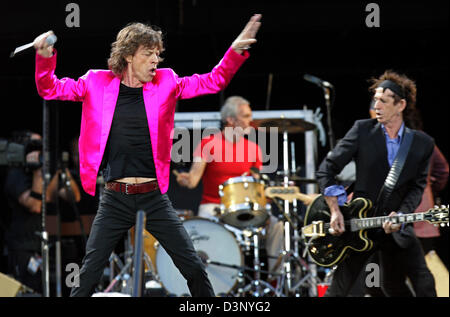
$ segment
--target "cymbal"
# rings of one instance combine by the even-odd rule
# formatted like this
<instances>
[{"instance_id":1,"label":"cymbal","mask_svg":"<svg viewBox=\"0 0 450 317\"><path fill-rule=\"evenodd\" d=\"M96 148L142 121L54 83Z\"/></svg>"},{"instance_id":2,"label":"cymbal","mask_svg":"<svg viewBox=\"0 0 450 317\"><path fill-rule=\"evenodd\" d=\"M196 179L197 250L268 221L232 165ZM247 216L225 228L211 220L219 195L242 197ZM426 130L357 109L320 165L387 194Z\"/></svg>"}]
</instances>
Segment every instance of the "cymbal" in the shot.
<instances>
[{"instance_id":1,"label":"cymbal","mask_svg":"<svg viewBox=\"0 0 450 317\"><path fill-rule=\"evenodd\" d=\"M316 129L316 125L312 123L306 121L302 119L277 118L268 118L266 119L259 119L253 120L253 124L257 127L267 127L265 128L275 127L279 129L278 132L281 133L285 132L292 133L301 133L312 130Z\"/></svg>"},{"instance_id":2,"label":"cymbal","mask_svg":"<svg viewBox=\"0 0 450 317\"><path fill-rule=\"evenodd\" d=\"M297 175L290 175L289 178L291 180L302 183L318 183L317 179L312 179L300 177Z\"/></svg>"}]
</instances>

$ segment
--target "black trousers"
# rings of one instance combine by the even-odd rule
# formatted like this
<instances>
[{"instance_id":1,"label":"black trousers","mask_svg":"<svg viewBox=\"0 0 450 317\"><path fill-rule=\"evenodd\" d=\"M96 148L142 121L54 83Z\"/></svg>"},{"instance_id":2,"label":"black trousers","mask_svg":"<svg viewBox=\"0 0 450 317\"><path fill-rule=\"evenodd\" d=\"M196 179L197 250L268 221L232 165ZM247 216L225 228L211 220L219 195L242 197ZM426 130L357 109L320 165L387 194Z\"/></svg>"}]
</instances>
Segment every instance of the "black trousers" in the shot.
<instances>
[{"instance_id":1,"label":"black trousers","mask_svg":"<svg viewBox=\"0 0 450 317\"><path fill-rule=\"evenodd\" d=\"M159 190L143 194L128 195L105 189L99 207L97 214L92 225L91 231L86 248L86 252L80 272L80 286L72 288L71 296L89 296L93 294L111 254L120 238L135 224L137 211L144 210L147 216L146 230L154 236L169 254L174 263L186 280L192 296L210 297L215 295L206 273L204 265L194 249L192 242L181 221L166 194L162 195Z\"/></svg>"},{"instance_id":2,"label":"black trousers","mask_svg":"<svg viewBox=\"0 0 450 317\"><path fill-rule=\"evenodd\" d=\"M426 264L422 248L417 238L413 236L414 240L407 248L400 248L396 243L391 234L386 236L383 240L377 242L372 250L368 252L355 252L348 256L344 261L340 263L333 275L333 280L325 295L328 297L343 297L348 296L354 285L361 277L361 272L365 269L372 255L378 251L380 272L380 285L381 289L386 296L397 297L410 297L411 293L405 285L405 278L409 277L417 297L436 297L436 292L434 279ZM372 273L371 269L368 273ZM364 278L366 274L362 274Z\"/></svg>"}]
</instances>

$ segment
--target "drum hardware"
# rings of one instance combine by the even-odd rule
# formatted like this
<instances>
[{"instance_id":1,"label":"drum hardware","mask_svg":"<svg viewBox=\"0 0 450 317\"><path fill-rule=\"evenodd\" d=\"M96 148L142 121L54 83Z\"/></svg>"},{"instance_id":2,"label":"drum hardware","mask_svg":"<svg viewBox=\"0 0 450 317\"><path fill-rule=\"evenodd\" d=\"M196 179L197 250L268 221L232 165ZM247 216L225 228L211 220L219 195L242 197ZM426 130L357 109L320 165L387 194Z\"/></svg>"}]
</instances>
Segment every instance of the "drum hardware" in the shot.
<instances>
[{"instance_id":1,"label":"drum hardware","mask_svg":"<svg viewBox=\"0 0 450 317\"><path fill-rule=\"evenodd\" d=\"M252 280L252 277L244 272L252 272L256 275L257 274L264 274L271 275L276 277L281 276L281 273L273 272L254 267L232 265L216 261L212 261L208 259L205 264L219 266L234 269L237 271L236 277L237 279L237 286L235 292L227 293L220 293L216 294L220 297L232 295L230 296L243 297L249 295L249 291L251 296L256 297L264 296L270 292L272 292L277 296L283 296L280 292L275 289L272 285L263 280ZM247 276L250 283L245 286L245 276Z\"/></svg>"},{"instance_id":2,"label":"drum hardware","mask_svg":"<svg viewBox=\"0 0 450 317\"><path fill-rule=\"evenodd\" d=\"M297 215L297 201L298 197L295 198L290 200L284 199L284 205L282 208L279 204L280 210L283 210L284 232L284 245L282 255L283 274L282 284L284 284L284 289L285 295L289 295L291 292L296 291L308 280L310 280L309 273L293 286L294 281L295 269L305 271L305 268L300 261L299 248L300 239L298 235L298 221L297 217L291 217L292 214ZM292 181L291 174L296 174L295 153L295 145L291 141L291 173L289 169L288 140L288 133L300 133L316 129L316 125L300 119L289 119L282 116L280 118L257 120L254 122L257 127L274 127L279 128L278 132L283 134L283 171L277 174L283 176L282 187L286 187L290 186ZM308 179L296 178L300 181L304 181ZM292 208L290 208L290 202L292 202ZM310 275L315 275L312 271ZM293 234L290 233L293 229ZM310 286L315 287L315 285Z\"/></svg>"},{"instance_id":3,"label":"drum hardware","mask_svg":"<svg viewBox=\"0 0 450 317\"><path fill-rule=\"evenodd\" d=\"M131 272L128 272L129 270L131 271L132 257L128 257L126 260L126 264L122 267L121 271L113 278L111 282L105 290L104 293L109 293L113 288L118 281L122 280L123 282L121 288L121 293L130 294L131 290L131 285L130 281L131 277ZM113 272L110 273L113 274Z\"/></svg>"},{"instance_id":4,"label":"drum hardware","mask_svg":"<svg viewBox=\"0 0 450 317\"><path fill-rule=\"evenodd\" d=\"M133 252L129 240L131 239L130 232L128 232L124 242L124 252L120 254L116 254L113 250L109 258L109 276L110 284L106 288L104 292L105 293L111 292L116 285L120 285L120 286L118 291L130 295L131 293L130 277L132 276L131 272L132 268L131 266L133 257ZM114 275L116 271L116 265L120 273ZM116 283L121 280L123 282L120 284ZM121 260L121 256L123 256L123 261Z\"/></svg>"},{"instance_id":5,"label":"drum hardware","mask_svg":"<svg viewBox=\"0 0 450 317\"><path fill-rule=\"evenodd\" d=\"M270 271L258 269L255 269L255 267L251 268L253 267L244 266L232 265L220 262L214 261L212 261L208 259L204 263L208 265L212 265L221 266L238 270L242 272L248 271L253 272L258 272L260 273L274 275L274 276L281 275L281 273L278 273Z\"/></svg>"},{"instance_id":6,"label":"drum hardware","mask_svg":"<svg viewBox=\"0 0 450 317\"><path fill-rule=\"evenodd\" d=\"M194 214L192 210L186 209L175 209L176 212L179 218L183 221L184 221L193 217L194 217Z\"/></svg>"},{"instance_id":7,"label":"drum hardware","mask_svg":"<svg viewBox=\"0 0 450 317\"><path fill-rule=\"evenodd\" d=\"M113 252L112 253L109 259L110 265L110 270L111 274L113 271L114 273L113 268L114 263L118 266L119 270L122 270L124 266L124 265L119 256ZM114 280L113 279L112 273L110 277L110 281Z\"/></svg>"},{"instance_id":8,"label":"drum hardware","mask_svg":"<svg viewBox=\"0 0 450 317\"><path fill-rule=\"evenodd\" d=\"M118 255L113 251L109 259L109 273L110 283L104 292L111 292L115 287L118 292L131 295L133 288L133 266L132 268L134 253L134 245L132 242L135 235L134 226L127 233L124 243L124 252ZM152 256L154 256L154 253L147 254L150 249L148 245L157 243L156 239L146 231L144 231L144 241L143 260L145 265L144 274L146 280L152 280L158 283L158 277L155 269L154 260L152 260ZM115 277L114 274L117 271L114 266L117 266L119 272ZM122 281L122 283L117 284L118 281ZM120 258L123 257L123 262Z\"/></svg>"},{"instance_id":9,"label":"drum hardware","mask_svg":"<svg viewBox=\"0 0 450 317\"><path fill-rule=\"evenodd\" d=\"M288 121L284 118L276 120L272 120L268 122L262 123L263 126L268 126L270 122L273 126L281 127L280 131L283 135L283 184L285 187L289 186L289 172L288 149L288 132L295 133L300 132L304 132L308 129L302 130L298 130L294 128L296 122L301 128L303 123L304 122L300 122ZM289 201L284 200L284 206L279 210L282 210L285 217L284 226L284 243L283 254L285 255L291 253L291 225L288 221L290 212ZM291 288L293 278L292 273L291 261L287 260L285 256L283 256L283 271L285 275L283 281L285 284L285 292L288 294Z\"/></svg>"},{"instance_id":10,"label":"drum hardware","mask_svg":"<svg viewBox=\"0 0 450 317\"><path fill-rule=\"evenodd\" d=\"M270 292L278 296L284 296L279 292L273 286L261 279L261 273L277 277L281 276L281 273L264 270L261 264L259 251L260 243L259 236L264 229L258 228L247 229L240 233L252 242L247 244L248 250L252 246L254 255L253 266L245 266L243 252L235 236L231 231L226 229L227 225L214 222L208 219L194 217L183 222L187 232L193 241L197 253L204 264L214 290L218 296L263 296ZM179 296L189 293L186 282L161 245L158 245L156 253L156 268L158 280L167 293Z\"/></svg>"},{"instance_id":11,"label":"drum hardware","mask_svg":"<svg viewBox=\"0 0 450 317\"><path fill-rule=\"evenodd\" d=\"M150 272L155 272L155 269L154 264L151 258L144 249L144 252L143 257L146 268L151 268L151 269L147 271L143 271L146 273L149 271Z\"/></svg>"},{"instance_id":12,"label":"drum hardware","mask_svg":"<svg viewBox=\"0 0 450 317\"><path fill-rule=\"evenodd\" d=\"M273 202L282 210L282 205L277 201L281 198L286 203L292 202L292 208L289 208L289 212L280 215L280 220L285 223L285 247L280 261L283 265L285 276L281 283L285 283L284 290L286 297L293 293L296 296L300 296L300 287L310 286L310 291L315 287L316 277L313 268L304 261L305 254L300 255L300 243L303 243L305 237L299 236L299 224L302 224L302 218L296 213L297 199L308 205L315 195L305 195L300 193L298 187L292 186L285 187L279 186L277 187L270 187L266 188L265 193L268 198L273 198ZM292 230L293 234L286 235L286 227Z\"/></svg>"},{"instance_id":13,"label":"drum hardware","mask_svg":"<svg viewBox=\"0 0 450 317\"><path fill-rule=\"evenodd\" d=\"M279 128L279 133L303 133L307 131L311 131L317 129L316 125L312 123L299 118L297 119L288 118L281 116L280 118L276 118L260 119L253 120L253 124L258 128L270 128L272 127Z\"/></svg>"},{"instance_id":14,"label":"drum hardware","mask_svg":"<svg viewBox=\"0 0 450 317\"><path fill-rule=\"evenodd\" d=\"M259 243L259 237L261 229L257 228L253 228L251 231L253 240L253 252L254 250L253 259L253 268L254 276L250 283L242 288L242 293L246 294L246 293L250 292L253 297L261 297L267 294L272 291L272 292L277 293L276 289L271 285L265 281L261 279L261 273L263 272L261 269L261 265L259 251L260 244Z\"/></svg>"}]
</instances>

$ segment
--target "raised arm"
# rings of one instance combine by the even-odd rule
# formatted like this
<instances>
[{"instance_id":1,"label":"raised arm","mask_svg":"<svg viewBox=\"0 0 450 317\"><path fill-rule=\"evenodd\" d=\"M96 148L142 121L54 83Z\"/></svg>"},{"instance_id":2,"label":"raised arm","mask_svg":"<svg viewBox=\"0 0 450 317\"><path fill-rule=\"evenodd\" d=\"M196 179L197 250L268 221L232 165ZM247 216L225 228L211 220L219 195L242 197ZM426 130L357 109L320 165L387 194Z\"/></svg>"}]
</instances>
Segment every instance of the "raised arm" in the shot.
<instances>
[{"instance_id":1,"label":"raised arm","mask_svg":"<svg viewBox=\"0 0 450 317\"><path fill-rule=\"evenodd\" d=\"M56 50L46 42L46 38L54 32L50 31L39 35L34 41L34 46L36 50L36 62L35 79L38 93L43 98L47 100L57 99L60 100L83 101L86 91L86 87L87 75L81 77L77 80L66 78L58 79L55 74L56 64Z\"/></svg>"},{"instance_id":2,"label":"raised arm","mask_svg":"<svg viewBox=\"0 0 450 317\"><path fill-rule=\"evenodd\" d=\"M261 14L254 14L250 20L239 35L232 44L232 48L236 53L241 54L246 50L250 48L250 45L256 43L256 35L261 25L260 19L262 18Z\"/></svg>"},{"instance_id":3,"label":"raised arm","mask_svg":"<svg viewBox=\"0 0 450 317\"><path fill-rule=\"evenodd\" d=\"M261 24L261 15L258 14L253 16L239 35L233 42L231 46L217 66L209 73L199 75L198 73L191 76L183 77L176 76L176 97L179 99L187 99L203 95L216 93L226 88L233 77L240 67L249 56L248 49L250 45L256 42L255 36Z\"/></svg>"},{"instance_id":4,"label":"raised arm","mask_svg":"<svg viewBox=\"0 0 450 317\"><path fill-rule=\"evenodd\" d=\"M46 41L46 40L49 36L54 34L52 30L42 34L37 37L36 38L33 43L37 53L41 56L45 58L48 58L53 56L53 45L49 45Z\"/></svg>"}]
</instances>

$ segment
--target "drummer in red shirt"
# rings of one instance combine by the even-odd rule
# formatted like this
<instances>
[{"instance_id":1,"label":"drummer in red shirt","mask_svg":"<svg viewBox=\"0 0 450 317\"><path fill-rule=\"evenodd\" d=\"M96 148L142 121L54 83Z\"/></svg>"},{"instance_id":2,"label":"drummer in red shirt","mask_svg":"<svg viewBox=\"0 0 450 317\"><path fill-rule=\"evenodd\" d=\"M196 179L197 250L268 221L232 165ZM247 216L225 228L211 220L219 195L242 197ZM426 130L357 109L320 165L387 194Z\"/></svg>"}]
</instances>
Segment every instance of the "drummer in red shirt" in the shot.
<instances>
[{"instance_id":1,"label":"drummer in red shirt","mask_svg":"<svg viewBox=\"0 0 450 317\"><path fill-rule=\"evenodd\" d=\"M259 175L252 172L251 167L259 170L262 166L262 152L260 147L254 142L245 138L244 135L249 133L251 129L252 113L249 101L239 96L228 97L221 109L221 118L224 128L221 132L202 139L194 151L193 162L189 172L177 173L177 181L180 185L191 189L196 187L201 179L203 183L203 193L197 216L208 218L217 217L217 210L220 206L219 186L231 178L248 175L259 179ZM283 224L273 216L271 216L266 227L265 249L270 256L268 260L269 270L275 269L276 260L283 248Z\"/></svg>"}]
</instances>

